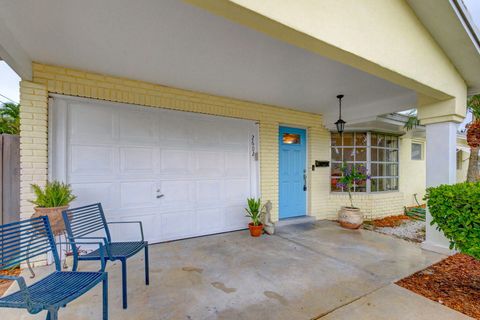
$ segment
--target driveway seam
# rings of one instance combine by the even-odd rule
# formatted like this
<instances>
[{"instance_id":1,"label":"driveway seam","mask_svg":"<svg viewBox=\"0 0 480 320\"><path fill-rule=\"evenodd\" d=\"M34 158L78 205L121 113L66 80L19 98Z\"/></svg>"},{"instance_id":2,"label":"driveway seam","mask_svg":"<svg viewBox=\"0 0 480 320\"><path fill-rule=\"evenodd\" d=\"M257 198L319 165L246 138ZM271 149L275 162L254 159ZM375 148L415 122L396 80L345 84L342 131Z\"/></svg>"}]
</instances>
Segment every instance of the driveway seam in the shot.
<instances>
[{"instance_id":1,"label":"driveway seam","mask_svg":"<svg viewBox=\"0 0 480 320\"><path fill-rule=\"evenodd\" d=\"M312 320L317 320L322 318L334 312L359 300L375 292L388 286L392 284L393 283L388 283L388 284L381 286L356 298L348 302L336 307L313 318L310 319Z\"/></svg>"}]
</instances>

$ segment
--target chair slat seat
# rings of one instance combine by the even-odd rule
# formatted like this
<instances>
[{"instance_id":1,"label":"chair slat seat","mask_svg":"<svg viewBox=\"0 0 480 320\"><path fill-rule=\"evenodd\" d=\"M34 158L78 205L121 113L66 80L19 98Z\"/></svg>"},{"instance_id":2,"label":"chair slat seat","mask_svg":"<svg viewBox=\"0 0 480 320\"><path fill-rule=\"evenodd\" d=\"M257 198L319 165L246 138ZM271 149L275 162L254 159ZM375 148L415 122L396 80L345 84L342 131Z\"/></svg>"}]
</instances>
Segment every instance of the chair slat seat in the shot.
<instances>
[{"instance_id":1,"label":"chair slat seat","mask_svg":"<svg viewBox=\"0 0 480 320\"><path fill-rule=\"evenodd\" d=\"M132 256L143 249L149 244L145 241L137 241L135 242L115 242L109 243L110 253L113 259L127 258ZM87 254L79 256L79 260L98 260L100 257L99 249L95 249L97 250L92 251ZM104 253L104 257L108 257L107 251L105 246L102 249Z\"/></svg>"},{"instance_id":2,"label":"chair slat seat","mask_svg":"<svg viewBox=\"0 0 480 320\"><path fill-rule=\"evenodd\" d=\"M40 280L28 287L32 303L37 307L42 309L47 306L62 305L66 302L71 301L75 299L101 282L105 278L105 273L101 272L65 272L57 271ZM0 299L0 305L8 303L18 304L20 308L25 303L21 290L1 298Z\"/></svg>"}]
</instances>

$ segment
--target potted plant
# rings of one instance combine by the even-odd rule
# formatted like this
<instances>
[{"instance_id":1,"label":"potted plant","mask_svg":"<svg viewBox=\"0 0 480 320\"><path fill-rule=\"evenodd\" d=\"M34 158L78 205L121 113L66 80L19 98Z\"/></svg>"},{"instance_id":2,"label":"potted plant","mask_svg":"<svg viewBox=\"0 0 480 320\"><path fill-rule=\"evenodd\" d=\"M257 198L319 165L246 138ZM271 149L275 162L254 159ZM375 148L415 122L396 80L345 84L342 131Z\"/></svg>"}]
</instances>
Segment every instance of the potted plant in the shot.
<instances>
[{"instance_id":1,"label":"potted plant","mask_svg":"<svg viewBox=\"0 0 480 320\"><path fill-rule=\"evenodd\" d=\"M56 181L47 182L44 188L43 188L36 184L32 184L32 188L36 196L36 199L30 202L36 205L34 209L35 213L31 217L48 216L54 236L64 233L65 228L62 216L62 211L67 209L72 201L76 199L76 196L72 194L70 185Z\"/></svg>"},{"instance_id":2,"label":"potted plant","mask_svg":"<svg viewBox=\"0 0 480 320\"><path fill-rule=\"evenodd\" d=\"M251 222L249 223L249 227L250 233L252 237L257 237L261 236L263 229L263 225L261 219L264 213L264 206L261 205L261 200L259 197L258 199L252 198L247 199L248 208L245 208L246 212L247 212L246 216L250 218Z\"/></svg>"},{"instance_id":3,"label":"potted plant","mask_svg":"<svg viewBox=\"0 0 480 320\"><path fill-rule=\"evenodd\" d=\"M347 190L349 198L350 206L343 206L338 213L338 219L341 226L346 228L353 229L358 229L363 223L363 214L358 207L355 207L353 203L352 192L354 186L363 181L370 179L370 176L367 174L366 169L363 165L359 165L359 166L343 164L341 168L342 175L336 186Z\"/></svg>"}]
</instances>

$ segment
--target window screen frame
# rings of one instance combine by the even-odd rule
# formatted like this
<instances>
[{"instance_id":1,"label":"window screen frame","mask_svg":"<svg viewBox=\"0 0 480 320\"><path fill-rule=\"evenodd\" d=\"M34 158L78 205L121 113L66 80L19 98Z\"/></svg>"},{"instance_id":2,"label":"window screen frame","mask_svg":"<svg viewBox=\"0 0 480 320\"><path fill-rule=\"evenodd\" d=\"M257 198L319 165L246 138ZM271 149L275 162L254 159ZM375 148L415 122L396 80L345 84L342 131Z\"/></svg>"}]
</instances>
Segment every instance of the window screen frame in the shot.
<instances>
[{"instance_id":1,"label":"window screen frame","mask_svg":"<svg viewBox=\"0 0 480 320\"><path fill-rule=\"evenodd\" d=\"M415 161L423 161L424 159L424 145L422 142L418 141L412 141L410 147L410 160ZM418 159L414 159L413 156L413 145L420 145L420 158Z\"/></svg>"},{"instance_id":2,"label":"window screen frame","mask_svg":"<svg viewBox=\"0 0 480 320\"><path fill-rule=\"evenodd\" d=\"M334 190L333 181L339 179L340 176L333 176L333 166L343 165L344 160L343 155L344 149L352 149L354 156L353 161L347 161L347 163L353 163L353 165L362 163L365 164L368 174L372 175L371 178L366 181L365 191L357 191L355 186L353 192L359 194L382 193L399 192L400 188L399 184L400 164L400 140L398 135L380 132L366 131L356 131L352 132L346 132L341 135L341 145L333 145L333 134L338 134L334 132L331 133L330 144L331 159L330 178L330 192L334 194L344 194L348 192L345 190ZM386 187L386 179L394 179L395 181L396 189L388 190L372 191L372 179L382 179ZM366 142L365 146L366 150L366 160L357 161L356 156L357 154L356 149L365 148L362 146L356 146L357 134L366 134ZM372 173L372 165L383 165L385 169L390 165L396 166L396 175L379 175L378 173L374 176ZM380 146L376 145L372 147L372 135L381 136L385 139L385 146ZM333 153L334 149L340 149L342 153L342 161L334 160ZM344 145L344 135L353 134L352 143L354 145ZM396 143L396 147L390 147L386 145L387 136L389 140L394 137ZM392 153L396 154L396 158L395 161L387 161L387 155ZM385 157L382 161L378 159L378 153L380 149L384 153ZM372 160L372 149L374 149L377 154L377 159Z\"/></svg>"}]
</instances>

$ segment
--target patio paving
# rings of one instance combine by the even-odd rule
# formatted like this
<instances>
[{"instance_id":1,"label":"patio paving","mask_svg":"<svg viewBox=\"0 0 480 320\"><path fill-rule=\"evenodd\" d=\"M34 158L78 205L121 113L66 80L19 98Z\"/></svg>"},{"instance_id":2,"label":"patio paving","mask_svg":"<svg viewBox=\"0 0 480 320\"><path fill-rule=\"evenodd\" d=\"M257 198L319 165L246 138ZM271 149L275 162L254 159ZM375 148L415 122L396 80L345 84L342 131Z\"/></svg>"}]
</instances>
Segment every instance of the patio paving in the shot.
<instances>
[{"instance_id":1,"label":"patio paving","mask_svg":"<svg viewBox=\"0 0 480 320\"><path fill-rule=\"evenodd\" d=\"M440 260L445 256L422 250L418 245L377 233L364 230L351 231L340 228L335 222L320 221L313 223L284 226L273 236L264 236L258 239L249 237L248 230L160 244L151 246L151 286L145 286L143 280L143 254L129 260L129 271L128 287L129 307L126 311L121 308L121 275L119 263L108 264L109 286L110 319L319 319L347 319L351 316L360 319L411 319L413 314L417 315L416 319L469 319L464 315L392 284L391 283ZM99 286L60 311L60 319L101 319L101 291ZM44 319L45 315L30 315L24 311L0 309L1 319ZM46 273L49 267L36 268L39 276ZM83 263L82 270L92 269L94 264Z\"/></svg>"}]
</instances>

